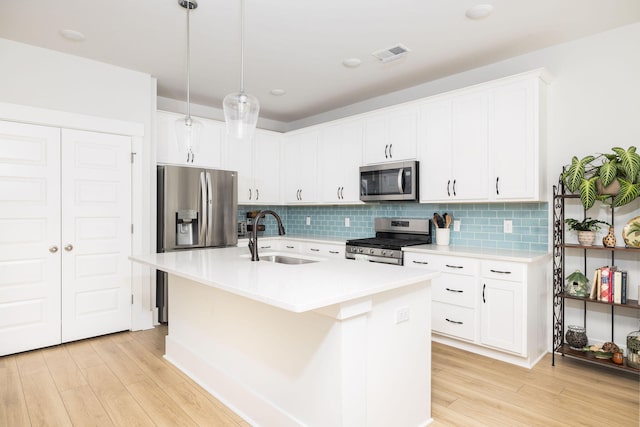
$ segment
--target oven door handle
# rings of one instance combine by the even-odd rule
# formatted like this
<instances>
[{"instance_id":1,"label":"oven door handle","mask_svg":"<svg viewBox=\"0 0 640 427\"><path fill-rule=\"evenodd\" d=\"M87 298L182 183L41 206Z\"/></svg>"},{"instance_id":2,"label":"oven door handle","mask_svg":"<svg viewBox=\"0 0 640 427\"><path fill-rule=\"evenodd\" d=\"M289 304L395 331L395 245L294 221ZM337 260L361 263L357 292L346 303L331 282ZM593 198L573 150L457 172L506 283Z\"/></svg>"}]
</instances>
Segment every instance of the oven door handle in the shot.
<instances>
[{"instance_id":1,"label":"oven door handle","mask_svg":"<svg viewBox=\"0 0 640 427\"><path fill-rule=\"evenodd\" d=\"M400 194L404 194L404 168L400 168L398 172L398 190Z\"/></svg>"}]
</instances>

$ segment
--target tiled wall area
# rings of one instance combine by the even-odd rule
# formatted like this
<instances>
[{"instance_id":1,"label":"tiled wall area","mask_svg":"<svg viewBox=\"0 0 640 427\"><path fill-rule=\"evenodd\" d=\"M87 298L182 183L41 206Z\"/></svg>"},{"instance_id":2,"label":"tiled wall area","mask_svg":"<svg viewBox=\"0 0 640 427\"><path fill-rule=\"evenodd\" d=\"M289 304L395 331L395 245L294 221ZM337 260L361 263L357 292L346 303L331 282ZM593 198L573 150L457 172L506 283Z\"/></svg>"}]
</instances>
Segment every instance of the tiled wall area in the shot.
<instances>
[{"instance_id":1,"label":"tiled wall area","mask_svg":"<svg viewBox=\"0 0 640 427\"><path fill-rule=\"evenodd\" d=\"M326 237L334 237L344 239L374 236L373 222L376 217L432 218L434 211L443 214L447 211L454 219L461 221L460 232L451 231L450 244L459 246L541 251L548 251L548 203L502 203L446 204L391 203L344 206L239 206L238 212L239 220L244 220L247 211L256 210L272 209L280 215L284 223L287 234ZM265 222L267 229L264 235L274 235L278 233L273 219L270 215ZM512 220L513 233L503 233L503 220ZM345 228L345 218L349 218L350 226ZM310 225L306 225L306 217L310 218Z\"/></svg>"}]
</instances>

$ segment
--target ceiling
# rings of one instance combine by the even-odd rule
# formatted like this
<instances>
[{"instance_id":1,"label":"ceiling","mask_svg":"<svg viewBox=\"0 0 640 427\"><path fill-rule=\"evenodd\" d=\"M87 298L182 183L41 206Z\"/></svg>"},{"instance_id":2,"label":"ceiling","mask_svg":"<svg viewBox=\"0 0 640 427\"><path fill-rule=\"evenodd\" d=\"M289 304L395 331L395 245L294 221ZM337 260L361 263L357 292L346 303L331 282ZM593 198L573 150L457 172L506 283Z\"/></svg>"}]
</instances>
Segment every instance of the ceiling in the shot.
<instances>
[{"instance_id":1,"label":"ceiling","mask_svg":"<svg viewBox=\"0 0 640 427\"><path fill-rule=\"evenodd\" d=\"M284 122L290 122L559 43L640 21L640 0L492 0L493 13L484 19L472 20L465 17L465 10L480 2L468 0L327 0L314 2L297 0L245 0L245 90L260 100L262 117ZM148 73L158 79L158 96L186 100L186 10L178 5L178 0L2 0L0 7L0 37L88 58ZM240 50L240 0L198 0L198 8L191 12L191 102L220 109L224 95L239 90ZM410 53L395 62L384 63L372 56L372 52L391 47L398 43L410 48ZM60 35L61 29L73 29L86 35L85 41L69 41ZM345 58L358 58L363 62L356 69L341 65ZM271 89L285 89L286 95L270 95Z\"/></svg>"}]
</instances>

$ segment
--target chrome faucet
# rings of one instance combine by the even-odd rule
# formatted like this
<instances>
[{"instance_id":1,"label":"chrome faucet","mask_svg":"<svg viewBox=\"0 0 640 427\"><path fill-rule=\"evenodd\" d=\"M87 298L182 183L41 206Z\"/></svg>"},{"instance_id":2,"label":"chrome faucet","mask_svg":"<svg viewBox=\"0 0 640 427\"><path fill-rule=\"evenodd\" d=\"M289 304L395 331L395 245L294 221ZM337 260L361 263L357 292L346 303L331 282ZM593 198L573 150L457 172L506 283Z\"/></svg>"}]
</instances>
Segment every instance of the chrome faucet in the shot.
<instances>
[{"instance_id":1,"label":"chrome faucet","mask_svg":"<svg viewBox=\"0 0 640 427\"><path fill-rule=\"evenodd\" d=\"M257 242L258 238L257 233L259 220L267 214L271 214L276 219L278 227L278 235L285 235L285 230L283 225L281 219L277 213L271 210L262 210L255 216L251 233L248 246L251 253L251 261L259 261L258 250L258 246Z\"/></svg>"}]
</instances>

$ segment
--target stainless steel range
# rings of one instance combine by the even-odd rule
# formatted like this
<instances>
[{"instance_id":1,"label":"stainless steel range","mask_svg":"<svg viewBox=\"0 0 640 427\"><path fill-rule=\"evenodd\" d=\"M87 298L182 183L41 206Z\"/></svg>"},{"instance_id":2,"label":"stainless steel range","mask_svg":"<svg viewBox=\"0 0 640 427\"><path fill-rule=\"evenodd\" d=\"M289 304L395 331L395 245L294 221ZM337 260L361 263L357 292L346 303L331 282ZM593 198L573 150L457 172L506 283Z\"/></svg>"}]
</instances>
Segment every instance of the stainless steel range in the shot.
<instances>
[{"instance_id":1,"label":"stainless steel range","mask_svg":"<svg viewBox=\"0 0 640 427\"><path fill-rule=\"evenodd\" d=\"M347 240L345 254L346 259L354 259L398 265L403 265L403 256L402 247L426 244L431 244L430 226L431 221L427 219L375 218L375 227L376 237L370 238Z\"/></svg>"}]
</instances>

